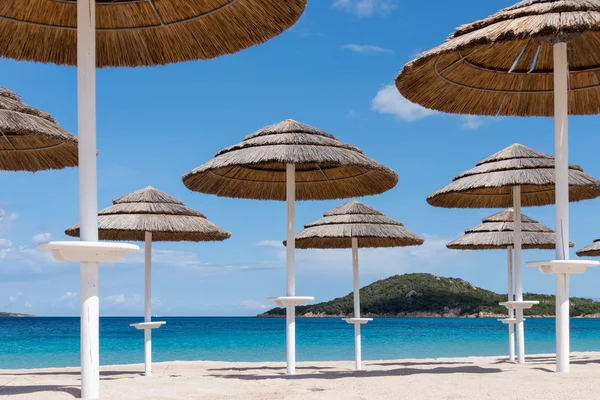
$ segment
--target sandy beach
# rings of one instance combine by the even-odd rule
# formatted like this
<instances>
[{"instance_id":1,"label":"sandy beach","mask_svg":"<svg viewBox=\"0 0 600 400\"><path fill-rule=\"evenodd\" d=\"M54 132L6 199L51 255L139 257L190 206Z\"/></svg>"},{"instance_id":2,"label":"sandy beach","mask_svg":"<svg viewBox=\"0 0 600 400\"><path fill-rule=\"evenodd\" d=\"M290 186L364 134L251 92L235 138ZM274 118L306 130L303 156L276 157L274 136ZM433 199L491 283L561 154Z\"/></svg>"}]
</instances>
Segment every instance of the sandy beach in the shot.
<instances>
[{"instance_id":1,"label":"sandy beach","mask_svg":"<svg viewBox=\"0 0 600 400\"><path fill-rule=\"evenodd\" d=\"M519 365L507 362L505 357L483 357L432 359L408 359L393 361L366 361L362 372L352 371L353 362L319 362L299 363L297 376L286 376L284 363L171 362L155 363L153 377L142 377L143 365L104 366L101 370L101 399L106 400L138 399L151 400L200 399L222 400L229 399L394 399L402 398L424 400L485 399L521 399L534 400L597 399L600 385L600 353L572 353L571 374L561 375L554 373L554 355L531 355L528 365ZM72 399L79 396L79 368L15 370L0 370L0 399L41 399L45 400Z\"/></svg>"}]
</instances>

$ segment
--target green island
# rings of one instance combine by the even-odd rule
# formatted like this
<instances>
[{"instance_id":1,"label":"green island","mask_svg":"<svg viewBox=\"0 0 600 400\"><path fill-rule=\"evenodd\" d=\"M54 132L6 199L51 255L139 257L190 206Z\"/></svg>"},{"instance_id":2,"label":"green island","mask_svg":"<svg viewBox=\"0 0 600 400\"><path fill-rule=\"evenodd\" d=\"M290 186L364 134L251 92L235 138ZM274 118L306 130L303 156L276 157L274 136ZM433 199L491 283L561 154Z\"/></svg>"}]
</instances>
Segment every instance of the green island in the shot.
<instances>
[{"instance_id":1,"label":"green island","mask_svg":"<svg viewBox=\"0 0 600 400\"><path fill-rule=\"evenodd\" d=\"M400 275L377 281L360 289L361 313L363 317L426 317L471 318L501 318L507 315L506 308L497 304L507 300L507 295L497 293L477 287L462 279L441 277L424 273L413 273ZM301 317L350 317L353 313L353 293L346 296L315 304L296 307L296 316ZM530 317L555 317L555 295L525 293L523 297L527 300L536 300L541 303L523 312ZM600 302L591 299L571 297L571 317L600 318ZM278 307L267 311L257 317L285 317L285 308Z\"/></svg>"}]
</instances>

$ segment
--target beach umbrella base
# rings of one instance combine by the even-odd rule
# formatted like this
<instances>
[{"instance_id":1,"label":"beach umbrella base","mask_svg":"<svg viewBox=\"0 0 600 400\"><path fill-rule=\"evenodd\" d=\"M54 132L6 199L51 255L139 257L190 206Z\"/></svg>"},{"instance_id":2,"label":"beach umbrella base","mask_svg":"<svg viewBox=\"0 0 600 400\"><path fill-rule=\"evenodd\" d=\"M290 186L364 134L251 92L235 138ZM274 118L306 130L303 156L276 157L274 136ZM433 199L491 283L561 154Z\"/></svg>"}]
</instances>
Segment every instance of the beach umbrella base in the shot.
<instances>
[{"instance_id":1,"label":"beach umbrella base","mask_svg":"<svg viewBox=\"0 0 600 400\"><path fill-rule=\"evenodd\" d=\"M134 324L130 324L131 327L134 327L139 330L144 330L144 354L145 376L151 376L152 354L152 344L151 335L152 329L158 329L167 322L165 321L154 321L150 322L146 322Z\"/></svg>"},{"instance_id":2,"label":"beach umbrella base","mask_svg":"<svg viewBox=\"0 0 600 400\"><path fill-rule=\"evenodd\" d=\"M366 324L374 319L372 318L343 318L342 320L347 322L349 324L357 324L361 325Z\"/></svg>"},{"instance_id":3,"label":"beach umbrella base","mask_svg":"<svg viewBox=\"0 0 600 400\"><path fill-rule=\"evenodd\" d=\"M38 249L50 251L55 260L61 262L80 262L80 269L81 333L80 353L81 361L82 398L99 399L99 282L98 263L113 263L120 262L126 254L139 251L139 247L131 244L87 241L72 242L62 241L38 244Z\"/></svg>"},{"instance_id":4,"label":"beach umbrella base","mask_svg":"<svg viewBox=\"0 0 600 400\"><path fill-rule=\"evenodd\" d=\"M535 267L545 274L556 274L556 348L557 372L565 373L569 372L569 358L570 340L569 336L570 316L569 287L569 274L582 274L586 272L587 268L600 266L600 262L596 261L582 260L553 260L549 261L538 261L528 262L526 265L530 267Z\"/></svg>"}]
</instances>

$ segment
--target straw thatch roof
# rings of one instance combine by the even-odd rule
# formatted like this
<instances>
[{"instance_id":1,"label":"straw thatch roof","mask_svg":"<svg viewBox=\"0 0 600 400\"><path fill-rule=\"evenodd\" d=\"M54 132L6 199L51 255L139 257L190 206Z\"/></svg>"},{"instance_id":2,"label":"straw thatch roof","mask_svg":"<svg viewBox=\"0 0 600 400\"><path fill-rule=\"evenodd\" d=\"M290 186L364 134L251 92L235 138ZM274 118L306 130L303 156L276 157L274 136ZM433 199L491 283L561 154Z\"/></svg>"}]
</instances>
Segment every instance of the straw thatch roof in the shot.
<instances>
[{"instance_id":1,"label":"straw thatch roof","mask_svg":"<svg viewBox=\"0 0 600 400\"><path fill-rule=\"evenodd\" d=\"M583 256L594 257L600 256L600 239L595 239L592 244L589 245L583 248L576 252L577 255L581 257Z\"/></svg>"},{"instance_id":2,"label":"straw thatch roof","mask_svg":"<svg viewBox=\"0 0 600 400\"><path fill-rule=\"evenodd\" d=\"M49 114L23 103L20 97L12 91L0 86L0 170L17 171L35 171L55 169L76 166L78 161L77 137L59 127L55 119Z\"/></svg>"},{"instance_id":3,"label":"straw thatch roof","mask_svg":"<svg viewBox=\"0 0 600 400\"><path fill-rule=\"evenodd\" d=\"M525 0L479 21L459 27L443 44L419 55L416 59L406 64L396 79L397 89L410 101L431 109L452 113L487 115L550 116L554 115L553 94L553 54L552 43L559 41L568 41L568 61L570 70L569 89L569 114L600 114L600 82L596 72L600 67L598 48L600 41L600 0Z\"/></svg>"},{"instance_id":4,"label":"straw thatch roof","mask_svg":"<svg viewBox=\"0 0 600 400\"><path fill-rule=\"evenodd\" d=\"M96 0L97 58L97 67L114 66L149 66L201 59L210 59L221 55L234 53L251 46L263 43L286 30L296 22L304 10L308 0ZM62 65L76 65L77 0L5 0L0 3L0 56L18 60L46 62Z\"/></svg>"},{"instance_id":5,"label":"straw thatch roof","mask_svg":"<svg viewBox=\"0 0 600 400\"><path fill-rule=\"evenodd\" d=\"M152 241L220 241L229 238L231 234L207 220L204 214L185 207L184 203L165 193L151 187L148 187L113 200L113 205L100 211L98 218L99 240L145 241L145 232L152 232ZM65 233L70 236L79 237L79 223L67 229Z\"/></svg>"},{"instance_id":6,"label":"straw thatch roof","mask_svg":"<svg viewBox=\"0 0 600 400\"><path fill-rule=\"evenodd\" d=\"M358 246L364 248L395 247L414 246L423 244L424 239L405 228L403 224L388 217L375 209L356 201L351 201L335 208L325 213L324 217L306 225L304 229L296 235L295 244L297 248L305 249L314 248L321 249L352 248L351 238L358 238Z\"/></svg>"},{"instance_id":7,"label":"straw thatch roof","mask_svg":"<svg viewBox=\"0 0 600 400\"><path fill-rule=\"evenodd\" d=\"M466 230L464 235L457 239L447 244L448 249L463 250L478 250L505 249L510 246L514 246L514 210L510 208L484 219L481 224L473 228ZM554 249L556 244L556 235L554 230L521 213L522 249ZM575 246L571 242L570 247Z\"/></svg>"},{"instance_id":8,"label":"straw thatch roof","mask_svg":"<svg viewBox=\"0 0 600 400\"><path fill-rule=\"evenodd\" d=\"M449 208L501 208L513 206L512 186L521 185L521 205L526 206L537 206L553 204L555 200L554 186L555 181L554 158L544 153L536 151L519 144L514 144L478 163L476 167L461 174L454 178L450 184L430 195L427 199L428 203L434 206ZM574 165L569 165L569 201L577 201L594 198L600 196L600 181L584 173L581 167Z\"/></svg>"},{"instance_id":9,"label":"straw thatch roof","mask_svg":"<svg viewBox=\"0 0 600 400\"><path fill-rule=\"evenodd\" d=\"M286 120L264 128L248 136L240 143L218 152L214 158L183 176L183 182L191 190L225 197L272 200L286 200L286 164L296 164L296 200L318 200L356 197L382 193L394 187L398 180L397 174L389 168L370 159L358 148L341 142L331 134L293 120Z\"/></svg>"}]
</instances>

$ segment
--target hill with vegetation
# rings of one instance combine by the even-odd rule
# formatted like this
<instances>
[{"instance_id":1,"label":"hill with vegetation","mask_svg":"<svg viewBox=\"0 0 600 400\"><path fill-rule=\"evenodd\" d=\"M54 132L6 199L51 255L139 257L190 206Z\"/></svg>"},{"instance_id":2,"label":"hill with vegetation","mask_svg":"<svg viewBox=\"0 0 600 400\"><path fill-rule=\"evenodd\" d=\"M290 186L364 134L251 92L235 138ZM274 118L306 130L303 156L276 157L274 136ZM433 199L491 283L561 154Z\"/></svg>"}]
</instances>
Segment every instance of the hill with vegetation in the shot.
<instances>
[{"instance_id":1,"label":"hill with vegetation","mask_svg":"<svg viewBox=\"0 0 600 400\"><path fill-rule=\"evenodd\" d=\"M497 304L507 300L507 295L497 293L477 287L462 279L440 277L430 274L415 273L395 276L375 282L360 289L361 311L363 317L502 317L507 315L506 308ZM342 297L316 304L296 307L296 315L300 317L348 317L353 315L353 293ZM555 295L527 293L523 296L527 300L537 300L541 303L523 312L531 317L555 317ZM600 317L600 303L591 299L571 297L571 317ZM261 317L285 317L285 308L274 308L258 316Z\"/></svg>"},{"instance_id":2,"label":"hill with vegetation","mask_svg":"<svg viewBox=\"0 0 600 400\"><path fill-rule=\"evenodd\" d=\"M33 317L33 315L28 314L14 313L4 312L0 312L0 317Z\"/></svg>"}]
</instances>

